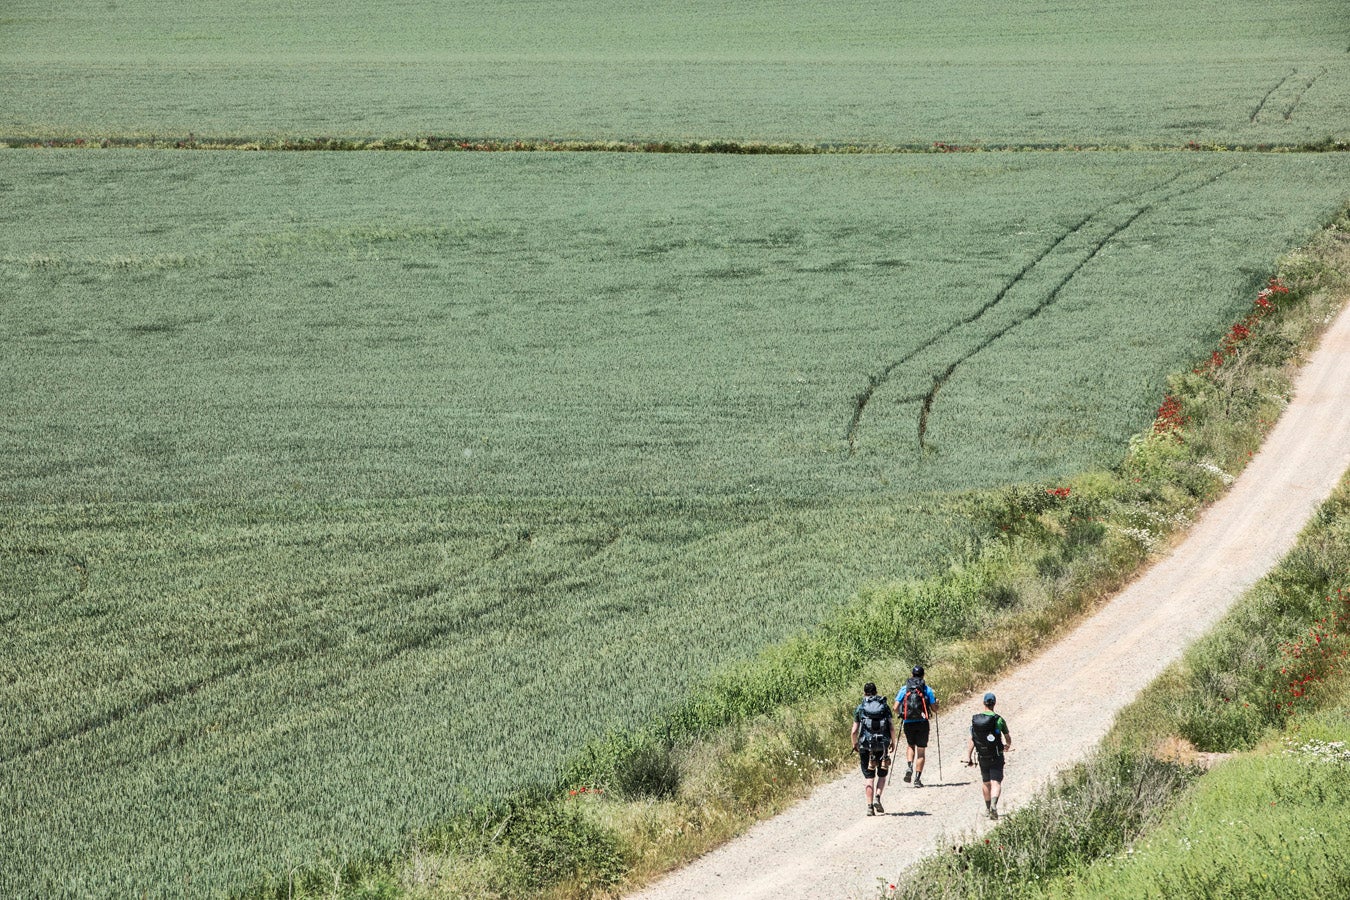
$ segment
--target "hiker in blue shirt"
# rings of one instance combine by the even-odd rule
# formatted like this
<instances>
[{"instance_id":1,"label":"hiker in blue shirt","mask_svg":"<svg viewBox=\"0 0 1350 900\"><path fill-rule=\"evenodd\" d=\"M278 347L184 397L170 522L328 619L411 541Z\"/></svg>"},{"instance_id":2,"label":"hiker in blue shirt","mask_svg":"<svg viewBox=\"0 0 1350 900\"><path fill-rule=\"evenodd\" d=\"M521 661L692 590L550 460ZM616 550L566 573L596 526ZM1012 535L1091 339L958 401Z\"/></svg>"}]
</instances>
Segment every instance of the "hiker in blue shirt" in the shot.
<instances>
[{"instance_id":1,"label":"hiker in blue shirt","mask_svg":"<svg viewBox=\"0 0 1350 900\"><path fill-rule=\"evenodd\" d=\"M912 677L906 681L905 686L896 698L895 707L896 715L901 721L907 745L907 766L903 781L912 783L915 788L924 787L921 779L929 737L931 715L937 708L938 702L932 689L924 682L924 667L919 665L912 668Z\"/></svg>"}]
</instances>

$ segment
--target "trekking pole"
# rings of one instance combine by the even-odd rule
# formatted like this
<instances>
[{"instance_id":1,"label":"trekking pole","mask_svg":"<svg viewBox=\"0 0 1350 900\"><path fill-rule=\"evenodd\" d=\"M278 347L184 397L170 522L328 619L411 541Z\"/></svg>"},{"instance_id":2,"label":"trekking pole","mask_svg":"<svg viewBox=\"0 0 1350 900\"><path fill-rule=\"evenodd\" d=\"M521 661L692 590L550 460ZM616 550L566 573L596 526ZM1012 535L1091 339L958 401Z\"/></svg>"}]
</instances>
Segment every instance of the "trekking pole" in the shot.
<instances>
[{"instance_id":1,"label":"trekking pole","mask_svg":"<svg viewBox=\"0 0 1350 900\"><path fill-rule=\"evenodd\" d=\"M942 756L940 732L940 720L937 716L933 719L937 740L937 751L939 770L939 784L944 783L942 771Z\"/></svg>"}]
</instances>

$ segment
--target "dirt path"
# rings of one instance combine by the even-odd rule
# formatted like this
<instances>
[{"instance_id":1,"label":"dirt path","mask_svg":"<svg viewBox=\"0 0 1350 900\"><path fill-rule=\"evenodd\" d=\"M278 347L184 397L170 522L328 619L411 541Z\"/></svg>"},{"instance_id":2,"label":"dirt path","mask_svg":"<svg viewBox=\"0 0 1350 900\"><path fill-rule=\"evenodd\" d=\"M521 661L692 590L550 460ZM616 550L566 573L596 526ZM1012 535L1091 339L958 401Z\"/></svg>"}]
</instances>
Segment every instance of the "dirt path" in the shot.
<instances>
[{"instance_id":1,"label":"dirt path","mask_svg":"<svg viewBox=\"0 0 1350 900\"><path fill-rule=\"evenodd\" d=\"M1204 513L1173 553L1153 566L1076 630L1023 667L991 685L1016 742L1006 769L1004 809L1015 809L1059 770L1082 757L1105 735L1120 708L1223 616L1234 600L1288 552L1305 522L1350 465L1350 306L1337 317L1297 381L1294 398L1263 447L1225 497ZM637 895L640 900L687 898L873 898L905 868L966 829L987 829L977 778L961 765L970 718L979 703L972 701L944 713L938 722L945 782L939 782L935 746L930 745L926 787L918 790L897 780L885 793L887 816L866 818L860 774L854 773L818 788L809 798Z\"/></svg>"}]
</instances>

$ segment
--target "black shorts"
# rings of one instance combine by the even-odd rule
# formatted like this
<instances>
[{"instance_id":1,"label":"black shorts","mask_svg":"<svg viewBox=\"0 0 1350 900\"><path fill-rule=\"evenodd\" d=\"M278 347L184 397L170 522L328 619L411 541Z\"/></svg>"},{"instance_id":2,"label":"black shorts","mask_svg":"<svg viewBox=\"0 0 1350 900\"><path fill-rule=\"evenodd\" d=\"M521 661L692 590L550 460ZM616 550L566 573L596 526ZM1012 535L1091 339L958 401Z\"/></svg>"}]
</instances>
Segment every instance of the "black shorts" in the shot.
<instances>
[{"instance_id":1,"label":"black shorts","mask_svg":"<svg viewBox=\"0 0 1350 900\"><path fill-rule=\"evenodd\" d=\"M909 746L919 748L926 748L928 744L930 728L930 723L926 720L902 723L904 735Z\"/></svg>"},{"instance_id":2,"label":"black shorts","mask_svg":"<svg viewBox=\"0 0 1350 900\"><path fill-rule=\"evenodd\" d=\"M1003 781L1004 760L1002 756L992 756L987 758L983 757L977 757L982 782L988 782L995 781L999 782Z\"/></svg>"},{"instance_id":3,"label":"black shorts","mask_svg":"<svg viewBox=\"0 0 1350 900\"><path fill-rule=\"evenodd\" d=\"M865 778L879 777L884 778L888 776L889 768L886 750L872 751L859 747L860 767Z\"/></svg>"}]
</instances>

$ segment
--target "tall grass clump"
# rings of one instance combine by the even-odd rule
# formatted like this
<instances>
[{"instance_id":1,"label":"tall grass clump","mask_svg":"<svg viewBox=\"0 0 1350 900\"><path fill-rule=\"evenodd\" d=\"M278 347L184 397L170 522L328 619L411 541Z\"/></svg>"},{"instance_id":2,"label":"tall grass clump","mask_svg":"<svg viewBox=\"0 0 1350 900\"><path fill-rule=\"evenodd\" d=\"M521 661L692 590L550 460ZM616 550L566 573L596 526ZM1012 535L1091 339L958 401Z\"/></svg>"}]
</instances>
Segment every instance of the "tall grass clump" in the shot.
<instances>
[{"instance_id":1,"label":"tall grass clump","mask_svg":"<svg viewBox=\"0 0 1350 900\"><path fill-rule=\"evenodd\" d=\"M1195 779L1199 770L1193 766L1158 759L1148 754L1107 749L1066 773L1054 785L1011 816L993 832L920 865L914 875L899 880L896 897L961 900L1029 896L1039 885L1100 857L1117 852L1144 829L1159 820L1177 793Z\"/></svg>"}]
</instances>

